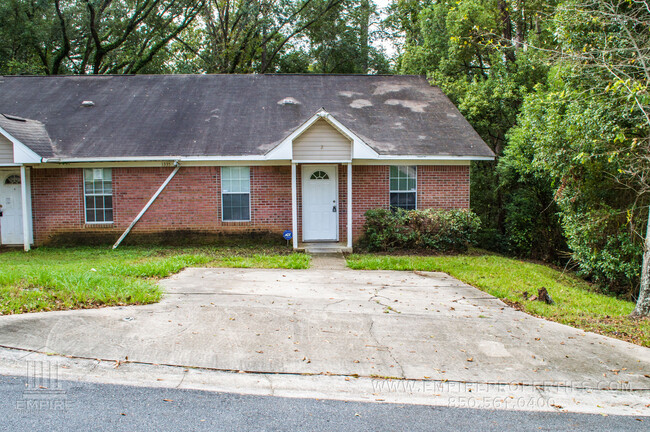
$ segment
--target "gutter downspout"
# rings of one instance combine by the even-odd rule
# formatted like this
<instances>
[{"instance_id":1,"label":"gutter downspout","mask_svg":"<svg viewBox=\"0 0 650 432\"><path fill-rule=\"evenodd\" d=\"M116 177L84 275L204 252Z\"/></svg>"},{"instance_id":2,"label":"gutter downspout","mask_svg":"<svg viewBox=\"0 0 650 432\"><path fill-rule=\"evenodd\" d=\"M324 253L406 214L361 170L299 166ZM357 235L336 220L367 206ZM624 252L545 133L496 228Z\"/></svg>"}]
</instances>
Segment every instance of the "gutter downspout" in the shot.
<instances>
[{"instance_id":1,"label":"gutter downspout","mask_svg":"<svg viewBox=\"0 0 650 432\"><path fill-rule=\"evenodd\" d=\"M134 219L129 226L113 246L112 249L116 249L121 243L131 230L141 218L176 174L179 170L181 168L180 161L176 160L174 163L175 168L165 181L150 199L140 212Z\"/></svg>"}]
</instances>

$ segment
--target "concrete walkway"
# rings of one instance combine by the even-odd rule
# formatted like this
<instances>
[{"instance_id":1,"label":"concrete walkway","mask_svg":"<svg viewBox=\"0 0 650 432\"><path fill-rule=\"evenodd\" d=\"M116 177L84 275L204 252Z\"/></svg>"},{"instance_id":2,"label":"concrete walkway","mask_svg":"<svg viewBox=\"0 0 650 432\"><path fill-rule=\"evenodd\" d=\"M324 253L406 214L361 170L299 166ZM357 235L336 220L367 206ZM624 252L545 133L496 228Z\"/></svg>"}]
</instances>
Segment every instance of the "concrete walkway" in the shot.
<instances>
[{"instance_id":1,"label":"concrete walkway","mask_svg":"<svg viewBox=\"0 0 650 432\"><path fill-rule=\"evenodd\" d=\"M315 270L189 269L161 282L167 293L161 302L154 305L0 316L0 373L15 373L22 359L39 359L40 352L71 356L68 374L77 368L79 376L97 376L104 380L158 385L157 378L186 386L255 393L438 404L473 407L560 410L625 414L650 414L650 350L526 315L488 295L444 274L383 271L354 271L340 267L340 259L315 258Z\"/></svg>"},{"instance_id":2,"label":"concrete walkway","mask_svg":"<svg viewBox=\"0 0 650 432\"><path fill-rule=\"evenodd\" d=\"M342 253L328 253L326 254L316 254L312 255L311 262L310 270L346 270L347 266L346 261Z\"/></svg>"}]
</instances>

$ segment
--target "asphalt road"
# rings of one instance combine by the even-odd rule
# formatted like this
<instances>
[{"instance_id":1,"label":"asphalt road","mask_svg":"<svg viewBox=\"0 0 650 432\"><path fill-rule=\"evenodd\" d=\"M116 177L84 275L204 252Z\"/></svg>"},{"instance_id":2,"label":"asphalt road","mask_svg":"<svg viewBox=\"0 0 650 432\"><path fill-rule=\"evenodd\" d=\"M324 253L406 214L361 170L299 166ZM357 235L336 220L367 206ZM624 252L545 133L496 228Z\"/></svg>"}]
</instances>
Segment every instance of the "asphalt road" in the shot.
<instances>
[{"instance_id":1,"label":"asphalt road","mask_svg":"<svg viewBox=\"0 0 650 432\"><path fill-rule=\"evenodd\" d=\"M609 416L578 414L479 410L411 405L349 402L311 399L294 399L265 396L255 396L187 390L136 387L64 381L42 386L31 385L24 376L0 376L0 429L10 431L16 430L41 431L98 430L117 431L152 430L161 431L244 430L267 431L363 431L398 430L419 431L438 430L470 431L537 430L648 431L650 426L650 417Z\"/></svg>"}]
</instances>

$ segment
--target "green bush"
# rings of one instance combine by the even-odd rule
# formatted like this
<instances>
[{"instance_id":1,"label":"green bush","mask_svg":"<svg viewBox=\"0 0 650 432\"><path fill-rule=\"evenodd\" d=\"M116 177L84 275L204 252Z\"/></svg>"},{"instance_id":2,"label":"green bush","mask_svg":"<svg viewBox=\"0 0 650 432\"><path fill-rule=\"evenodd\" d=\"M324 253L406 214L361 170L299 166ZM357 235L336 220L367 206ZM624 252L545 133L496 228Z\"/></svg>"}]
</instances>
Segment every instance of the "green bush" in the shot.
<instances>
[{"instance_id":1,"label":"green bush","mask_svg":"<svg viewBox=\"0 0 650 432\"><path fill-rule=\"evenodd\" d=\"M469 244L473 242L480 225L480 219L471 211L461 210L442 211L438 210L412 210L408 211L400 209L393 211L382 209L370 209L365 214L366 219L360 246L372 251L409 250L422 250L446 252L461 252L467 250Z\"/></svg>"}]
</instances>

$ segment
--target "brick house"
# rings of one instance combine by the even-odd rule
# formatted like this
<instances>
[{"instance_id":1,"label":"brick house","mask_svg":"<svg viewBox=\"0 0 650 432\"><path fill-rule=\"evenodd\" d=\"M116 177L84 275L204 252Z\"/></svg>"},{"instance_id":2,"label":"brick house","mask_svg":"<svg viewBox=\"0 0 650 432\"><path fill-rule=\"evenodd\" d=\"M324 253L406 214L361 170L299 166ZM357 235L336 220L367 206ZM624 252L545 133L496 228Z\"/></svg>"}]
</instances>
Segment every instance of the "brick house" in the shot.
<instances>
[{"instance_id":1,"label":"brick house","mask_svg":"<svg viewBox=\"0 0 650 432\"><path fill-rule=\"evenodd\" d=\"M391 207L452 209L469 207L469 171L471 160L491 160L494 154L444 94L419 76L269 75L162 75L134 76L0 77L0 202L3 214L0 220L1 244L42 245L58 235L109 235L116 240L129 231L142 234L175 231L202 233L282 232L292 230L295 249L311 242L332 242L349 249L360 234L366 209Z\"/></svg>"}]
</instances>

